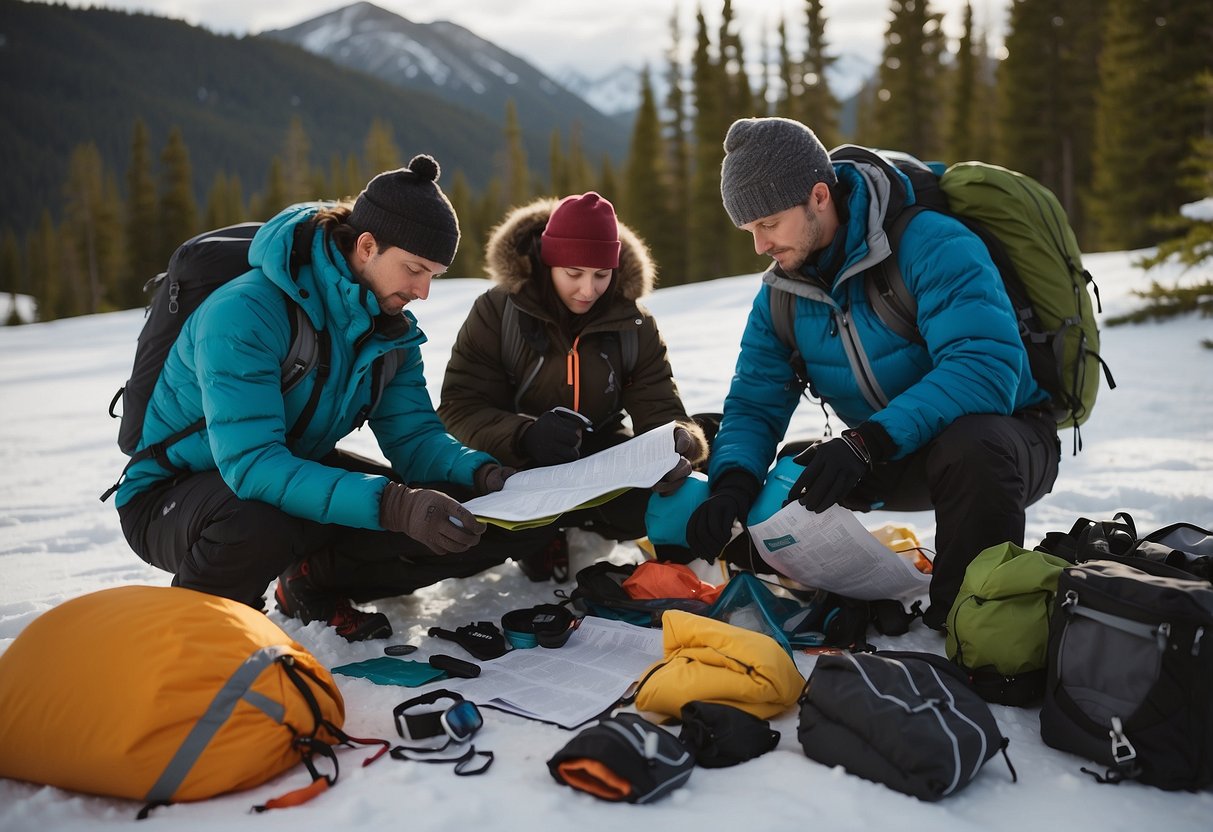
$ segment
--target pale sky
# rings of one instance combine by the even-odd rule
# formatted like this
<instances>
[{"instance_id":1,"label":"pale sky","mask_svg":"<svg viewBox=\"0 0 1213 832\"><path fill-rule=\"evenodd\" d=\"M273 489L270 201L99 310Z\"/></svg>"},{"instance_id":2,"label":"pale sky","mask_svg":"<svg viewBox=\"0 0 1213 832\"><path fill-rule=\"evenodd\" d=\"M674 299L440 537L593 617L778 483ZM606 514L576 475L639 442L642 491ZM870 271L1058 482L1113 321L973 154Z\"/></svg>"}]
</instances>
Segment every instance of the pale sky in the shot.
<instances>
[{"instance_id":1,"label":"pale sky","mask_svg":"<svg viewBox=\"0 0 1213 832\"><path fill-rule=\"evenodd\" d=\"M442 18L454 22L526 59L550 75L572 65L589 77L601 75L621 64L663 66L670 39L670 18L678 8L684 41L693 36L695 12L701 2L713 33L719 19L721 0L563 0L376 0L375 4L421 24ZM252 0L110 0L100 3L67 0L70 6L100 5L178 18L223 33L256 33L266 29L284 28L349 4L354 0L291 0L287 3ZM878 61L888 17L888 0L824 0L828 40L834 54L854 53L873 64ZM773 34L781 15L788 20L789 37L796 48L803 42L804 0L734 0L735 17L741 22L747 55L753 57L760 47L759 34L764 28ZM991 33L992 42L1000 42L1011 0L973 0L977 24ZM964 0L930 0L931 9L945 13L945 30L953 37L960 35Z\"/></svg>"}]
</instances>

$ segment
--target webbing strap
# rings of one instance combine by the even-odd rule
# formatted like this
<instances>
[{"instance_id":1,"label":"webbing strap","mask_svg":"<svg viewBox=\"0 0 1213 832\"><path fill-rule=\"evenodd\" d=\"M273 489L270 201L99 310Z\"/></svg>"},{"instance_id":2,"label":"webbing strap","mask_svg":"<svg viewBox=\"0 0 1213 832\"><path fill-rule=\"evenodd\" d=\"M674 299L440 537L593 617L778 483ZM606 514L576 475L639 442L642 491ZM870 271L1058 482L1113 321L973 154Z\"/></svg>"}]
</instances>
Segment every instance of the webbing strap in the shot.
<instances>
[{"instance_id":1,"label":"webbing strap","mask_svg":"<svg viewBox=\"0 0 1213 832\"><path fill-rule=\"evenodd\" d=\"M275 662L279 656L289 650L288 645L272 645L257 650L248 657L216 693L203 715L199 718L144 799L151 803L169 801L182 784L207 746L231 716L235 708L264 670Z\"/></svg>"}]
</instances>

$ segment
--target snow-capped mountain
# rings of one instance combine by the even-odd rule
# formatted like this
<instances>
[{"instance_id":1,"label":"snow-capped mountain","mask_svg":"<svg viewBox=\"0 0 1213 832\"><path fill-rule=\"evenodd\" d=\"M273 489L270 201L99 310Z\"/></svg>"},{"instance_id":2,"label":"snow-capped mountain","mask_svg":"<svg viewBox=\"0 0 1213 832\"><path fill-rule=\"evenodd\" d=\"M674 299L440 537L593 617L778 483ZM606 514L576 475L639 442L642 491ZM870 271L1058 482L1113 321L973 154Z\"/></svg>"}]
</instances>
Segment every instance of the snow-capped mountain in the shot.
<instances>
[{"instance_id":1,"label":"snow-capped mountain","mask_svg":"<svg viewBox=\"0 0 1213 832\"><path fill-rule=\"evenodd\" d=\"M571 126L578 123L585 146L590 150L609 153L618 160L624 155L629 137L629 123L604 114L524 60L463 27L445 20L419 24L367 2L359 2L285 29L264 32L262 36L292 43L341 65L367 73L402 87L421 89L502 123L508 98L514 100L520 121L530 133L546 137L557 127L567 136Z\"/></svg>"}]
</instances>

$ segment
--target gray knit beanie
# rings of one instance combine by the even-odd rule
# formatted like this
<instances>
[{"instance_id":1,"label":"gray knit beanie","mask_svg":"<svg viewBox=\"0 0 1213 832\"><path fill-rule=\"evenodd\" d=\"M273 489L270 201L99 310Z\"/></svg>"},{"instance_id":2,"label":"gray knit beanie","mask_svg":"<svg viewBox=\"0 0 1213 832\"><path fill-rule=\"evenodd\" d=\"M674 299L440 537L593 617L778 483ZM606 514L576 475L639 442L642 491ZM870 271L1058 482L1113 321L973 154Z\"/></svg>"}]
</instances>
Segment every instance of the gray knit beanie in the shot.
<instances>
[{"instance_id":1,"label":"gray knit beanie","mask_svg":"<svg viewBox=\"0 0 1213 832\"><path fill-rule=\"evenodd\" d=\"M775 117L738 119L731 125L724 142L725 155L721 173L721 193L724 206L732 222L739 227L758 219L780 212L806 201L814 185L820 181L833 186L837 178L826 149L810 129L797 121Z\"/></svg>"},{"instance_id":2,"label":"gray knit beanie","mask_svg":"<svg viewBox=\"0 0 1213 832\"><path fill-rule=\"evenodd\" d=\"M440 168L436 160L426 154L413 157L407 167L381 173L374 177L357 198L348 221L358 231L370 232L380 244L398 247L418 256L449 266L454 258L460 236L458 221L453 207L437 183Z\"/></svg>"}]
</instances>

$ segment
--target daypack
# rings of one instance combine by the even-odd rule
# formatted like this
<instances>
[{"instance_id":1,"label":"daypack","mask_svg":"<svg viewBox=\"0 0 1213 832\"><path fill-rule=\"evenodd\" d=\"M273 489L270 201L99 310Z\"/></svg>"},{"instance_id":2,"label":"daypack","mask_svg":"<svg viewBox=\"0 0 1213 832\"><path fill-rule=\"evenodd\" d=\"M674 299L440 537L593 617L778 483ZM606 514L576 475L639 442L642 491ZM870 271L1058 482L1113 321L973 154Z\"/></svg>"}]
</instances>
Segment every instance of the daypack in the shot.
<instances>
[{"instance_id":1,"label":"daypack","mask_svg":"<svg viewBox=\"0 0 1213 832\"><path fill-rule=\"evenodd\" d=\"M946 655L967 674L975 691L988 701L1001 704L1023 706L1035 703L1043 694L1045 684L1049 622L1059 577L1068 563L1059 557L1006 542L982 550L966 568L962 584L947 618Z\"/></svg>"},{"instance_id":2,"label":"daypack","mask_svg":"<svg viewBox=\"0 0 1213 832\"><path fill-rule=\"evenodd\" d=\"M988 705L969 688L959 669L940 656L925 653L882 651L875 653L848 653L820 655L800 697L798 736L807 757L828 766L842 765L848 772L926 801L936 801L960 791L978 774L982 765L1000 750L1006 756L1007 739L1003 737Z\"/></svg>"},{"instance_id":3,"label":"daypack","mask_svg":"<svg viewBox=\"0 0 1213 832\"><path fill-rule=\"evenodd\" d=\"M1077 427L1087 421L1096 399L1101 368L1110 389L1117 385L1099 353L1099 334L1087 285L1092 286L1098 304L1098 288L1082 263L1076 237L1056 197L1048 189L1028 176L994 165L978 162L956 163L940 174L933 168L905 154L884 154L852 145L843 145L830 153L832 161L863 161L884 169L892 186L891 208L884 222L892 254L864 274L866 293L877 315L890 329L913 343L924 343L916 323L917 301L906 289L897 260L901 237L909 221L921 210L934 210L957 218L982 239L1000 273L1013 306L1034 379L1050 396L1058 427ZM771 317L777 336L794 351L792 359L802 390L810 385L793 336L795 297L786 291L771 291ZM893 167L909 176L917 202L904 207L905 195ZM1076 430L1075 453L1082 446Z\"/></svg>"},{"instance_id":4,"label":"daypack","mask_svg":"<svg viewBox=\"0 0 1213 832\"><path fill-rule=\"evenodd\" d=\"M677 609L699 614L706 614L710 607L708 603L692 598L633 599L623 586L624 581L631 577L637 566L633 564L617 565L604 560L585 567L576 573L576 584L569 597L572 607L582 614L624 621L639 626L660 627L663 613L667 610Z\"/></svg>"},{"instance_id":5,"label":"daypack","mask_svg":"<svg viewBox=\"0 0 1213 832\"><path fill-rule=\"evenodd\" d=\"M514 407L516 411L521 411L521 399L541 368L549 343L546 335L541 326L523 326L517 307L512 298L507 296L503 310L501 325L501 349L502 361L510 381L515 387ZM638 351L638 334L636 328L628 327L618 332L622 364L623 386L630 382L637 361ZM528 350L539 356L528 368Z\"/></svg>"},{"instance_id":6,"label":"daypack","mask_svg":"<svg viewBox=\"0 0 1213 832\"><path fill-rule=\"evenodd\" d=\"M115 394L108 409L111 417L121 419L118 440L119 447L130 458L122 474L132 465L147 458L163 459L166 448L206 427L203 418L158 442L139 449L147 408L165 362L187 319L216 289L249 271L248 252L253 238L264 223L248 222L201 233L181 244L171 256L167 269L144 284L144 293L152 292L129 379ZM288 446L302 435L316 408L328 373L330 344L328 332L317 333L304 309L284 293L291 333L289 350L280 367L283 395L295 388L318 365L318 374L309 400L287 435ZM291 277L297 279L300 269L310 262L310 242L316 225L307 221L296 225L289 264ZM399 350L386 353L373 370L371 411L375 407L385 387L400 366ZM120 479L100 497L103 502L119 487ZM114 411L120 399L122 403L121 415Z\"/></svg>"},{"instance_id":7,"label":"daypack","mask_svg":"<svg viewBox=\"0 0 1213 832\"><path fill-rule=\"evenodd\" d=\"M99 591L63 602L31 622L0 657L0 775L82 792L142 801L150 807L168 802L195 801L262 784L303 761L313 776L312 785L266 804L267 809L303 801L335 783L337 775L320 775L313 759L322 756L337 764L331 746L348 741L387 747L387 741L357 741L343 733L344 705L339 689L324 665L259 611L232 600L177 587L126 586Z\"/></svg>"},{"instance_id":8,"label":"daypack","mask_svg":"<svg viewBox=\"0 0 1213 832\"><path fill-rule=\"evenodd\" d=\"M1131 561L1092 561L1064 569L1058 584L1057 602L1050 628L1047 684L1040 719L1041 738L1050 746L1083 756L1106 767L1104 775L1082 769L1104 783L1133 779L1165 789L1201 789L1213 782L1213 586L1160 563L1137 557Z\"/></svg>"}]
</instances>

